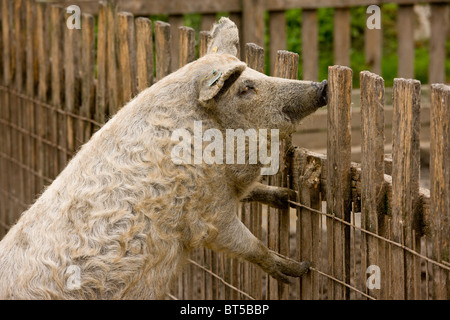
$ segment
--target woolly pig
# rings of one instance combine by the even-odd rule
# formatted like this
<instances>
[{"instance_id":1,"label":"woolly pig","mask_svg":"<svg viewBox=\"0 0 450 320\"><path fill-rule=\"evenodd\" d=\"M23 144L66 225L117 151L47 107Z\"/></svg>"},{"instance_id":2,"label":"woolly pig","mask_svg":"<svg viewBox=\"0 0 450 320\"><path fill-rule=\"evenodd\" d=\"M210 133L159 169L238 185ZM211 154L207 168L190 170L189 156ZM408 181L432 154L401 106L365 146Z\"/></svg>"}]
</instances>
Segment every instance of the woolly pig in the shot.
<instances>
[{"instance_id":1,"label":"woolly pig","mask_svg":"<svg viewBox=\"0 0 450 320\"><path fill-rule=\"evenodd\" d=\"M275 205L283 205L289 193L284 190L257 184L264 164L192 163L188 164L177 161L172 157L174 148L180 143L172 138L173 131L183 128L193 134L194 124L201 121L202 130L212 129L225 134L227 129L278 129L280 139L294 130L294 124L326 103L326 83L305 82L269 77L249 68L236 58L238 39L237 27L228 19L223 17L213 28L208 54L178 70L142 92L125 106L87 142L54 181L22 216L0 243L0 299L161 299L167 293L172 279L177 275L191 250L203 246L253 262L279 281L288 282L288 277L298 277L308 271L309 262L297 262L282 258L266 247L245 227L235 214L236 204L243 199L264 200ZM203 141L201 149L208 145Z\"/></svg>"}]
</instances>

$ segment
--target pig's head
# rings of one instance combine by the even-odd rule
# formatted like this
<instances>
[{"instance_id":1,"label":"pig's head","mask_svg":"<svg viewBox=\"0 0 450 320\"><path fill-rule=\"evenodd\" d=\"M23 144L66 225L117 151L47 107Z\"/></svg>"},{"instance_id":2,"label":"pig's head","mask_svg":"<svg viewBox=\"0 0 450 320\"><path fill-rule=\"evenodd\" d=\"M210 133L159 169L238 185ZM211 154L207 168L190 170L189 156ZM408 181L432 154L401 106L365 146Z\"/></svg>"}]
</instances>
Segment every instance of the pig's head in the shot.
<instances>
[{"instance_id":1,"label":"pig's head","mask_svg":"<svg viewBox=\"0 0 450 320\"><path fill-rule=\"evenodd\" d=\"M199 101L214 117L223 128L235 129L239 128L246 129L279 129L281 137L294 131L296 123L327 103L327 81L321 83L306 81L291 80L267 76L248 67L236 57L239 43L238 31L234 23L227 18L222 18L213 28L211 32L212 39L208 47L208 54L202 58L202 77L200 81Z\"/></svg>"}]
</instances>

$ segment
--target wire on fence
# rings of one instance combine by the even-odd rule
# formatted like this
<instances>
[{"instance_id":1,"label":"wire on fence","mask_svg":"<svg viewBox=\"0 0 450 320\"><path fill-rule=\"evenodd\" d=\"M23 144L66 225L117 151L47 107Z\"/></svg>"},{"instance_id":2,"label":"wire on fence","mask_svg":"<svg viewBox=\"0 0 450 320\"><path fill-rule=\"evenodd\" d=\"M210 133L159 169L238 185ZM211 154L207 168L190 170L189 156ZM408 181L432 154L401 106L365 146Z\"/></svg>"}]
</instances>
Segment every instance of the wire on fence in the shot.
<instances>
[{"instance_id":1,"label":"wire on fence","mask_svg":"<svg viewBox=\"0 0 450 320\"><path fill-rule=\"evenodd\" d=\"M100 128L104 125L92 119L78 115L68 111L57 108L55 106L48 104L29 96L5 86L1 85L0 86L0 90L2 90L9 93L28 101L33 103L34 105L38 105L44 107L53 112L54 112L80 120L85 121Z\"/></svg>"},{"instance_id":2,"label":"wire on fence","mask_svg":"<svg viewBox=\"0 0 450 320\"><path fill-rule=\"evenodd\" d=\"M429 258L407 247L402 244L396 242L364 229L339 218L332 214L326 213L309 207L294 201L288 200L290 204L297 206L322 215L326 216L335 220L339 222L354 228L362 232L377 238L386 242L393 245L403 249L416 256L440 267L446 270L450 271L450 266L447 266L439 262Z\"/></svg>"}]
</instances>

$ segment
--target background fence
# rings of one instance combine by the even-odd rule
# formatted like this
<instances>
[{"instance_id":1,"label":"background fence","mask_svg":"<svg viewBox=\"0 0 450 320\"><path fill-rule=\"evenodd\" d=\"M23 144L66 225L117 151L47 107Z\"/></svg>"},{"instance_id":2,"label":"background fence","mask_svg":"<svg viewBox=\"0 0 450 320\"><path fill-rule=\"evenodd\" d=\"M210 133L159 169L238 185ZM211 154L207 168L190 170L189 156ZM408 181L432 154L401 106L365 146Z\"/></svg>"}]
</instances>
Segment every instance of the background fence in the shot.
<instances>
[{"instance_id":1,"label":"background fence","mask_svg":"<svg viewBox=\"0 0 450 320\"><path fill-rule=\"evenodd\" d=\"M450 183L450 88L442 84L430 86L430 190L420 188L420 84L417 80L395 79L393 89L392 156L385 156L384 110L385 92L383 78L366 71L360 74L361 141L362 164L351 162L351 133L352 69L336 66L329 69L330 99L327 110L327 156L293 146L291 139L284 141L280 174L266 179L268 184L290 187L298 192L298 200L290 202L291 210L277 210L258 203L244 203L237 213L253 233L281 255L295 259L312 261L311 272L289 286L277 282L252 265L204 249L193 252L190 261L168 297L200 299L371 299L376 298L449 299ZM69 15L63 7L30 0L1 0L1 30L0 55L3 65L0 71L0 238L4 235L20 214L54 178L78 149L103 123L136 94L171 72L174 56L180 67L196 58L195 30L185 27L177 28L178 37L173 37L173 26L119 11L115 0L98 4L97 16L83 14L81 29L68 29L65 23ZM273 75L296 79L299 55L285 51L277 51ZM245 44L240 57L256 70L264 71L264 49L255 44ZM200 32L198 54L204 54L208 38L208 32ZM380 273L380 289L368 289L377 283L377 269ZM366 272L371 265L378 266L371 278ZM241 25L247 20L243 4ZM190 1L178 2L183 9Z\"/></svg>"}]
</instances>

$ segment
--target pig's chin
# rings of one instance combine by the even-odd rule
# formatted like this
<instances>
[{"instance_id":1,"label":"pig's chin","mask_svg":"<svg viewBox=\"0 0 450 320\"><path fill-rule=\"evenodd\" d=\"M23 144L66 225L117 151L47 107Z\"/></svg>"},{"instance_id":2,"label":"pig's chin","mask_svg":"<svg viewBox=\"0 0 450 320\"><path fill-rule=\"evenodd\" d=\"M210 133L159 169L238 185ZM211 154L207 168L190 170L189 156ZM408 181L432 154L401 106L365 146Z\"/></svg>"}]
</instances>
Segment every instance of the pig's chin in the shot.
<instances>
[{"instance_id":1,"label":"pig's chin","mask_svg":"<svg viewBox=\"0 0 450 320\"><path fill-rule=\"evenodd\" d=\"M293 124L295 124L297 123L303 118L300 108L295 108L291 106L285 106L287 107L283 107L282 112L286 119Z\"/></svg>"}]
</instances>

